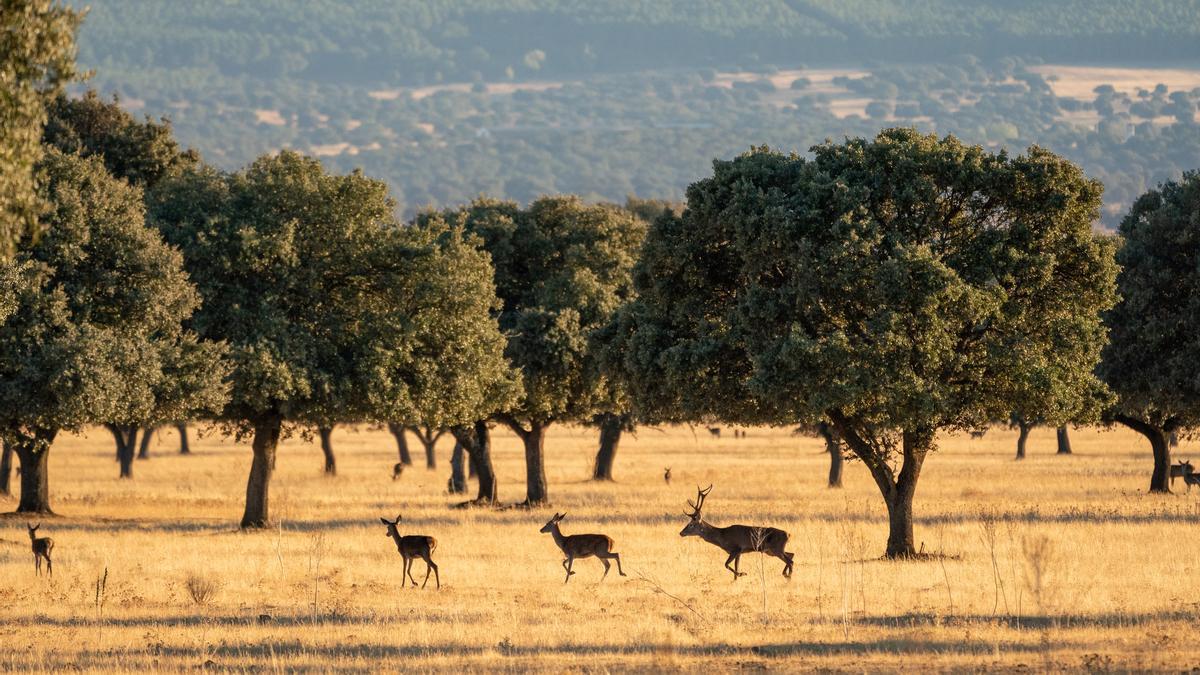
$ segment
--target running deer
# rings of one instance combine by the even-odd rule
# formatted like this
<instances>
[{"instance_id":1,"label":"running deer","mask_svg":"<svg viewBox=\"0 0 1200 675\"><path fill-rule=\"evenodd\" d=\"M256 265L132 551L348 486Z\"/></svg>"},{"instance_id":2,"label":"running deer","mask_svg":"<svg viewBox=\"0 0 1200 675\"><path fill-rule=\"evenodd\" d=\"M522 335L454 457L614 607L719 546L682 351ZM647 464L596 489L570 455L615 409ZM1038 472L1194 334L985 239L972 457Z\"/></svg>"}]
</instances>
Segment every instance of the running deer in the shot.
<instances>
[{"instance_id":1,"label":"running deer","mask_svg":"<svg viewBox=\"0 0 1200 675\"><path fill-rule=\"evenodd\" d=\"M31 540L32 550L35 560L35 566L36 572L40 577L42 559L45 559L49 575L53 577L53 571L51 555L54 545L52 538L42 537L37 537L36 532L40 527L40 523L37 525L30 525L27 523L28 534Z\"/></svg>"},{"instance_id":2,"label":"running deer","mask_svg":"<svg viewBox=\"0 0 1200 675\"><path fill-rule=\"evenodd\" d=\"M1177 477L1185 477L1187 474L1192 473L1192 466L1189 460L1184 460L1170 467L1169 478L1172 485Z\"/></svg>"},{"instance_id":3,"label":"running deer","mask_svg":"<svg viewBox=\"0 0 1200 675\"><path fill-rule=\"evenodd\" d=\"M598 557L604 566L604 572L601 581L606 577L610 570L610 558L617 562L618 571L621 576L627 576L623 571L619 554L613 551L614 541L606 535L596 534L564 535L558 525L567 514L556 514L540 529L540 533L549 533L566 557L561 563L566 571L565 584L575 572L572 571L573 561L577 558L585 558L593 556Z\"/></svg>"},{"instance_id":4,"label":"running deer","mask_svg":"<svg viewBox=\"0 0 1200 675\"><path fill-rule=\"evenodd\" d=\"M705 499L712 489L712 485L702 491L698 486L698 496L696 502L688 501L693 510L688 516L690 521L680 533L680 537L697 536L730 554L724 566L734 574L734 580L746 574L739 571L740 556L744 553L756 551L779 558L784 562L783 576L790 578L793 567L793 554L785 550L789 536L785 531L770 527L754 527L742 525L733 525L725 527L717 527L703 521L702 510Z\"/></svg>"},{"instance_id":5,"label":"running deer","mask_svg":"<svg viewBox=\"0 0 1200 675\"><path fill-rule=\"evenodd\" d=\"M421 558L427 563L427 573L421 586L422 590L427 583L430 572L434 574L438 590L440 587L440 577L437 566L431 559L431 555L437 546L436 539L430 536L420 535L411 535L401 536L398 531L397 526L401 519L399 514L394 522L382 517L380 519L387 527L387 533L395 542L403 560L402 586L404 585L403 575L407 575L413 586L418 585L410 572L415 558Z\"/></svg>"}]
</instances>

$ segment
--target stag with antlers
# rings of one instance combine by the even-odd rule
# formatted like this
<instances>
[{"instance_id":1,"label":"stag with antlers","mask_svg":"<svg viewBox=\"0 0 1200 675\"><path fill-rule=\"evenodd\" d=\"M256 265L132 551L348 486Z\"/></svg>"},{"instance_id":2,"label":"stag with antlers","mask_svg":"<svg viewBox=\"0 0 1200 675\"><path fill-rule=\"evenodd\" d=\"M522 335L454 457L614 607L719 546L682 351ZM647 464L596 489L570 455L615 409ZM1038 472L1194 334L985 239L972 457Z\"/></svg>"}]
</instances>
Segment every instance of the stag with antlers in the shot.
<instances>
[{"instance_id":1,"label":"stag with antlers","mask_svg":"<svg viewBox=\"0 0 1200 675\"><path fill-rule=\"evenodd\" d=\"M610 570L610 559L616 560L620 576L628 576L623 572L619 553L613 551L614 541L606 535L594 534L564 535L558 526L566 514L556 514L541 528L540 533L548 533L552 535L555 542L566 556L562 563L566 573L565 584L574 573L572 569L574 559L595 556L604 564L604 572L601 581L606 577Z\"/></svg>"},{"instance_id":2,"label":"stag with antlers","mask_svg":"<svg viewBox=\"0 0 1200 675\"><path fill-rule=\"evenodd\" d=\"M790 578L793 566L793 554L784 550L789 537L788 532L772 527L755 527L735 524L727 527L717 527L704 521L702 511L705 499L712 488L712 484L706 489L702 490L698 488L698 496L695 502L689 501L692 511L688 516L690 521L680 533L680 537L697 536L730 554L724 566L734 574L734 580L746 574L740 572L738 568L741 554L749 552L759 552L779 558L784 562L783 576Z\"/></svg>"}]
</instances>

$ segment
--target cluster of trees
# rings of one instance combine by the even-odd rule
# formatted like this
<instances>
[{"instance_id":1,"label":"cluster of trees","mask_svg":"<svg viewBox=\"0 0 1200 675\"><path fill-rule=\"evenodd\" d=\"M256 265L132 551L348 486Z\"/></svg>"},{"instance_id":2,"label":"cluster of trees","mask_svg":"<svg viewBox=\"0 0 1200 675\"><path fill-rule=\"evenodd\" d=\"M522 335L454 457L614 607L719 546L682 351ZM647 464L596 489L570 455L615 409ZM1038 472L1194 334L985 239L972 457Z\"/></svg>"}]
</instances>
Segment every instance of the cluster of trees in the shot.
<instances>
[{"instance_id":1,"label":"cluster of trees","mask_svg":"<svg viewBox=\"0 0 1200 675\"><path fill-rule=\"evenodd\" d=\"M574 196L539 197L527 205L485 198L401 222L386 185L359 172L331 174L318 160L290 152L264 155L237 172L219 171L177 145L166 122L134 119L113 103L89 96L53 101L45 126L28 117L41 139L36 167L12 166L35 185L39 214L0 269L0 437L21 459L20 512L50 512L48 456L58 432L108 424L127 458L138 427L200 417L251 443L253 454L241 526L254 529L270 522L269 490L278 440L296 430L364 422L451 431L461 449L451 486L467 460L479 478L478 502L493 503L499 495L490 457L491 425L504 424L524 441L527 506L546 504L545 430L558 422L589 422L602 429L595 476L608 479L621 432L636 423L685 422L792 425L819 429L839 459L842 447L866 466L889 512L888 557L914 556L913 505L920 474L942 431L967 431L1010 415L1051 425L1102 420L1124 424L1148 437L1154 452L1151 491L1169 491L1170 437L1200 423L1199 344L1200 173L1191 172L1138 198L1115 236L1096 232L1103 186L1066 158L1036 146L1019 156L905 128L813 147L811 159L760 148L712 166L711 175L689 185L683 209L659 201L596 205Z\"/></svg>"}]
</instances>

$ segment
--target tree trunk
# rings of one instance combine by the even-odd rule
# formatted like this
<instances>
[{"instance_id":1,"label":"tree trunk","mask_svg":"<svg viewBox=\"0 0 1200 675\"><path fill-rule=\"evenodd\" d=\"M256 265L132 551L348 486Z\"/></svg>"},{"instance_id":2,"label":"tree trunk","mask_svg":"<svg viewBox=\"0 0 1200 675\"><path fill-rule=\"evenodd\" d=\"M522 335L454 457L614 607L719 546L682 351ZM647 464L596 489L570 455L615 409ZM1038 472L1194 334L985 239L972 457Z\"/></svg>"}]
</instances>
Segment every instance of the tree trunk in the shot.
<instances>
[{"instance_id":1,"label":"tree trunk","mask_svg":"<svg viewBox=\"0 0 1200 675\"><path fill-rule=\"evenodd\" d=\"M490 431L485 421L477 421L473 428L459 427L452 428L452 432L468 454L468 461L474 466L479 477L478 486L478 492L475 501L481 503L493 503L497 501L498 487L490 453L491 449Z\"/></svg>"},{"instance_id":2,"label":"tree trunk","mask_svg":"<svg viewBox=\"0 0 1200 675\"><path fill-rule=\"evenodd\" d=\"M1154 467L1150 484L1149 493L1171 493L1169 479L1171 459L1170 443L1169 439L1173 428L1169 430L1139 419L1121 415L1115 415L1114 420L1143 435L1150 441L1154 459Z\"/></svg>"},{"instance_id":3,"label":"tree trunk","mask_svg":"<svg viewBox=\"0 0 1200 675\"><path fill-rule=\"evenodd\" d=\"M320 438L320 442L324 457L324 473L329 476L336 476L336 461L331 442L332 427L320 427L318 430Z\"/></svg>"},{"instance_id":4,"label":"tree trunk","mask_svg":"<svg viewBox=\"0 0 1200 675\"><path fill-rule=\"evenodd\" d=\"M465 452L462 443L456 440L450 461L451 465L451 476L448 485L448 490L450 494L462 494L466 492L467 488L467 481L465 469Z\"/></svg>"},{"instance_id":5,"label":"tree trunk","mask_svg":"<svg viewBox=\"0 0 1200 675\"><path fill-rule=\"evenodd\" d=\"M531 423L530 429L522 436L525 451L527 486L527 495L525 506L539 506L548 503L548 491L544 465L544 443L546 426L536 421Z\"/></svg>"},{"instance_id":6,"label":"tree trunk","mask_svg":"<svg viewBox=\"0 0 1200 675\"><path fill-rule=\"evenodd\" d=\"M605 413L598 416L600 429L599 447L594 465L593 480L600 481L613 481L613 467L623 429L622 417L613 413Z\"/></svg>"},{"instance_id":7,"label":"tree trunk","mask_svg":"<svg viewBox=\"0 0 1200 675\"><path fill-rule=\"evenodd\" d=\"M474 456L467 452L466 459L467 475L468 479L477 478L478 472L475 461Z\"/></svg>"},{"instance_id":8,"label":"tree trunk","mask_svg":"<svg viewBox=\"0 0 1200 675\"><path fill-rule=\"evenodd\" d=\"M188 428L187 424L182 422L175 425L180 437L180 454L190 454L190 450L188 436Z\"/></svg>"},{"instance_id":9,"label":"tree trunk","mask_svg":"<svg viewBox=\"0 0 1200 675\"><path fill-rule=\"evenodd\" d=\"M245 510L241 523L243 529L267 527L269 523L269 485L274 466L276 450L281 433L281 419L271 419L256 423L252 442L253 456L252 465L247 485Z\"/></svg>"},{"instance_id":10,"label":"tree trunk","mask_svg":"<svg viewBox=\"0 0 1200 675\"><path fill-rule=\"evenodd\" d=\"M435 448L439 436L434 434L432 431L427 429L425 434L419 434L420 440L424 448L425 452L428 470L435 470L437 469Z\"/></svg>"},{"instance_id":11,"label":"tree trunk","mask_svg":"<svg viewBox=\"0 0 1200 675\"><path fill-rule=\"evenodd\" d=\"M1026 456L1026 447L1027 441L1032 425L1022 422L1018 423L1019 432L1016 457L1017 460L1023 460Z\"/></svg>"},{"instance_id":12,"label":"tree trunk","mask_svg":"<svg viewBox=\"0 0 1200 675\"><path fill-rule=\"evenodd\" d=\"M13 451L10 445L0 440L0 495L11 495L11 489L12 461Z\"/></svg>"},{"instance_id":13,"label":"tree trunk","mask_svg":"<svg viewBox=\"0 0 1200 675\"><path fill-rule=\"evenodd\" d=\"M828 423L823 421L818 424L818 432L824 438L827 451L830 455L830 467L828 479L828 488L838 488L842 487L843 458L840 440L836 430Z\"/></svg>"},{"instance_id":14,"label":"tree trunk","mask_svg":"<svg viewBox=\"0 0 1200 675\"><path fill-rule=\"evenodd\" d=\"M154 436L157 432L158 428L157 426L151 426L144 429L137 457L142 460L149 459L150 444Z\"/></svg>"},{"instance_id":15,"label":"tree trunk","mask_svg":"<svg viewBox=\"0 0 1200 675\"><path fill-rule=\"evenodd\" d=\"M410 466L413 464L406 438L405 427L401 425L393 423L389 423L388 428L396 440L398 448L400 463L405 466Z\"/></svg>"},{"instance_id":16,"label":"tree trunk","mask_svg":"<svg viewBox=\"0 0 1200 675\"><path fill-rule=\"evenodd\" d=\"M135 426L123 426L113 425L108 428L114 436L118 446L118 459L120 467L119 478L132 478L132 468L135 457L135 447L137 443L139 428Z\"/></svg>"},{"instance_id":17,"label":"tree trunk","mask_svg":"<svg viewBox=\"0 0 1200 675\"><path fill-rule=\"evenodd\" d=\"M56 435L56 431L39 431L31 438L27 437L16 439L15 451L20 459L21 492L17 513L42 514L53 515L49 500L48 457L52 441Z\"/></svg>"},{"instance_id":18,"label":"tree trunk","mask_svg":"<svg viewBox=\"0 0 1200 675\"><path fill-rule=\"evenodd\" d=\"M929 432L907 432L903 433L903 449L904 457L900 472L891 495L885 495L889 514L889 537L885 555L889 558L903 558L916 556L916 551L913 530L913 500L923 462L933 443L933 434Z\"/></svg>"},{"instance_id":19,"label":"tree trunk","mask_svg":"<svg viewBox=\"0 0 1200 675\"><path fill-rule=\"evenodd\" d=\"M1072 454L1068 427L1064 425L1057 428L1056 432L1057 442L1057 455L1068 455Z\"/></svg>"}]
</instances>

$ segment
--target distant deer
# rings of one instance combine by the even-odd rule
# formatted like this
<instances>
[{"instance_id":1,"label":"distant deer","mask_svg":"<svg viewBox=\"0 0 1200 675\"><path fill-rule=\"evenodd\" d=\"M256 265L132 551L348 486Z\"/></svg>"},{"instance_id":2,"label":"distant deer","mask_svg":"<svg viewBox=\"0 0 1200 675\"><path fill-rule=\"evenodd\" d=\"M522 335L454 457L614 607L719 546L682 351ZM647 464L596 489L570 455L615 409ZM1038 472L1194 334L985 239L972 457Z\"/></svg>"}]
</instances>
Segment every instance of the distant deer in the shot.
<instances>
[{"instance_id":1,"label":"distant deer","mask_svg":"<svg viewBox=\"0 0 1200 675\"><path fill-rule=\"evenodd\" d=\"M604 566L603 580L610 571L610 558L617 562L618 571L621 576L627 576L623 571L619 554L613 551L614 541L606 535L596 534L563 535L559 525L566 514L555 514L540 530L541 533L549 533L566 557L562 564L567 573L564 582L566 584L574 573L572 570L573 562L576 558L598 557Z\"/></svg>"},{"instance_id":2,"label":"distant deer","mask_svg":"<svg viewBox=\"0 0 1200 675\"><path fill-rule=\"evenodd\" d=\"M708 427L707 430L713 438L720 438L721 434L721 429L718 427Z\"/></svg>"},{"instance_id":3,"label":"distant deer","mask_svg":"<svg viewBox=\"0 0 1200 675\"><path fill-rule=\"evenodd\" d=\"M974 430L969 431L970 438L974 440L978 440L983 438L987 432L987 428Z\"/></svg>"},{"instance_id":4,"label":"distant deer","mask_svg":"<svg viewBox=\"0 0 1200 675\"><path fill-rule=\"evenodd\" d=\"M665 483L669 485L671 480L671 467L666 467L664 473L664 479Z\"/></svg>"},{"instance_id":5,"label":"distant deer","mask_svg":"<svg viewBox=\"0 0 1200 675\"><path fill-rule=\"evenodd\" d=\"M1169 477L1171 485L1173 485L1175 478L1184 476L1192 472L1192 466L1189 460L1183 460L1176 464L1171 466L1169 472Z\"/></svg>"},{"instance_id":6,"label":"distant deer","mask_svg":"<svg viewBox=\"0 0 1200 675\"><path fill-rule=\"evenodd\" d=\"M427 573L420 588L424 589L431 571L435 576L437 586L440 590L440 577L437 566L431 559L431 555L437 546L436 539L430 536L420 535L411 535L401 536L398 531L397 526L401 519L399 514L394 522L382 517L380 519L387 527L387 533L395 542L403 560L402 586L404 585L403 578L405 573L415 588L417 584L411 573L411 568L415 558L422 558L427 563Z\"/></svg>"},{"instance_id":7,"label":"distant deer","mask_svg":"<svg viewBox=\"0 0 1200 675\"><path fill-rule=\"evenodd\" d=\"M37 537L36 532L40 527L40 523L37 525L30 525L27 523L28 534L31 540L32 550L35 560L35 566L36 572L40 577L42 559L45 559L49 575L53 577L53 571L51 555L54 545L53 539L46 537Z\"/></svg>"},{"instance_id":8,"label":"distant deer","mask_svg":"<svg viewBox=\"0 0 1200 675\"><path fill-rule=\"evenodd\" d=\"M687 502L694 510L688 516L691 520L680 532L680 537L697 536L730 554L724 566L734 574L734 580L746 574L739 571L740 556L744 553L756 551L779 558L784 562L783 576L790 578L793 567L793 554L785 550L789 536L787 532L776 528L735 525L724 527L717 527L703 521L702 510L705 499L712 488L711 484L707 489L699 490L696 502Z\"/></svg>"},{"instance_id":9,"label":"distant deer","mask_svg":"<svg viewBox=\"0 0 1200 675\"><path fill-rule=\"evenodd\" d=\"M1182 477L1189 493L1192 485L1200 485L1200 474L1195 473L1190 462L1191 461L1181 463L1182 471L1183 469Z\"/></svg>"},{"instance_id":10,"label":"distant deer","mask_svg":"<svg viewBox=\"0 0 1200 675\"><path fill-rule=\"evenodd\" d=\"M404 465L401 463L396 463L393 468L392 480L394 481L401 477L404 470Z\"/></svg>"}]
</instances>

